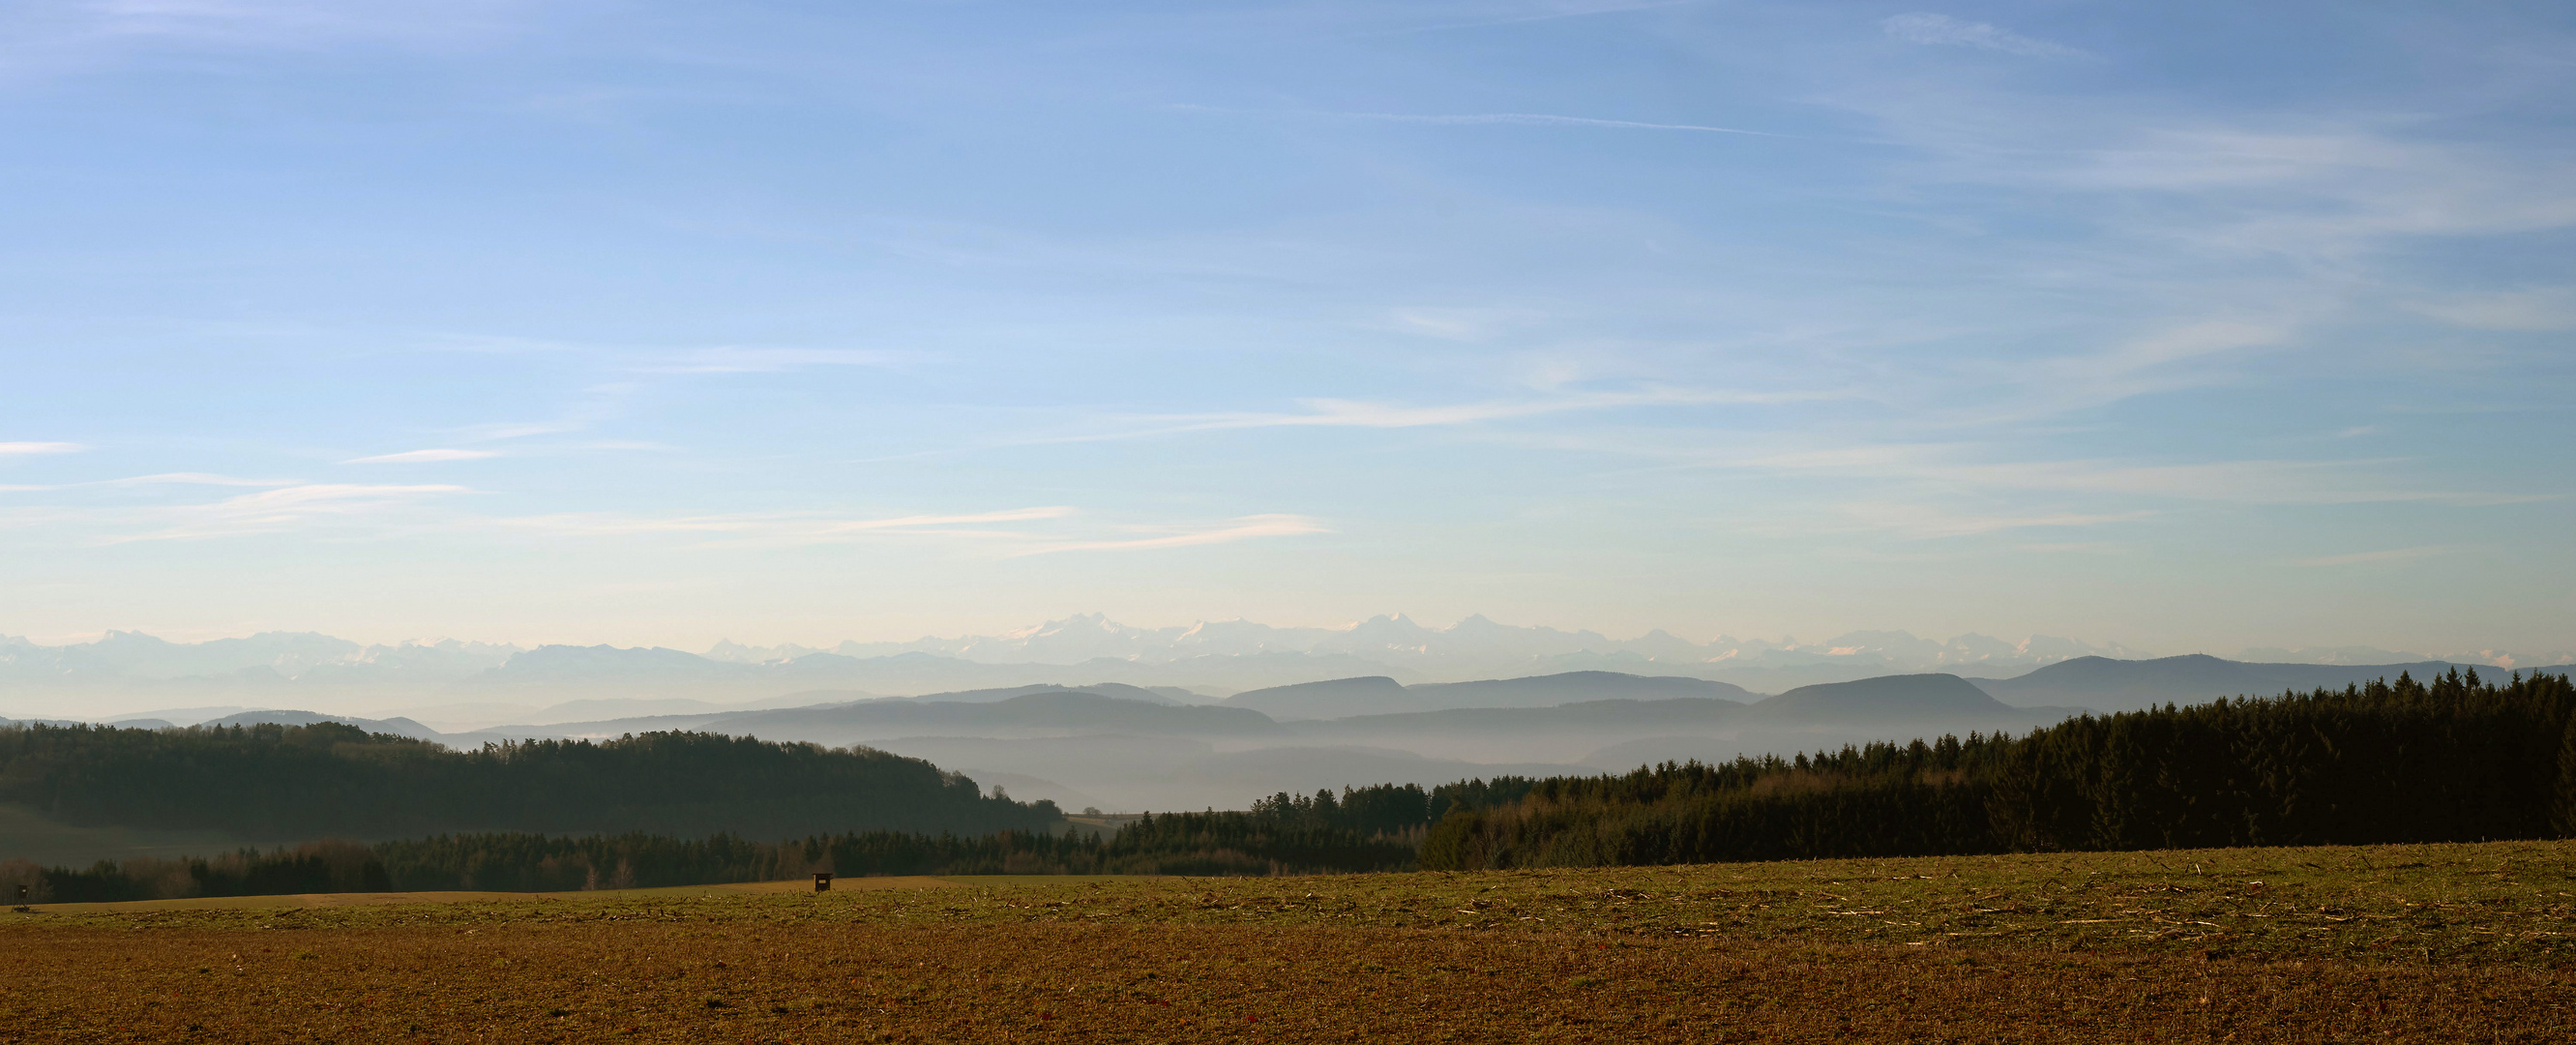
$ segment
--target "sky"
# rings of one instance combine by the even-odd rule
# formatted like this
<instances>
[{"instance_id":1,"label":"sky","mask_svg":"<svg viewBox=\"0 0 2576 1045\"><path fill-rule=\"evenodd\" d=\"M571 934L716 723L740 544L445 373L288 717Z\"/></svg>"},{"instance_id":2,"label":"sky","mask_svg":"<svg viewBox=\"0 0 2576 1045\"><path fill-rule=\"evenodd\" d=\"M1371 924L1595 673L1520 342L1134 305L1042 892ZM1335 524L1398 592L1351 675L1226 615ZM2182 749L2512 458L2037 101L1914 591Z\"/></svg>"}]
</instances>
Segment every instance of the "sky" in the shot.
<instances>
[{"instance_id":1,"label":"sky","mask_svg":"<svg viewBox=\"0 0 2576 1045\"><path fill-rule=\"evenodd\" d=\"M2403 650L2576 646L2576 8L2561 4L1408 2L1091 3L526 0L20 0L0 10L0 632L66 642L121 628L183 639L307 629L368 641L432 638L689 646L989 633L1088 610L1143 626L1235 617L1311 626L1393 612L1608 631L1813 638L1852 628L2061 635L2169 652L2362 643Z\"/></svg>"}]
</instances>

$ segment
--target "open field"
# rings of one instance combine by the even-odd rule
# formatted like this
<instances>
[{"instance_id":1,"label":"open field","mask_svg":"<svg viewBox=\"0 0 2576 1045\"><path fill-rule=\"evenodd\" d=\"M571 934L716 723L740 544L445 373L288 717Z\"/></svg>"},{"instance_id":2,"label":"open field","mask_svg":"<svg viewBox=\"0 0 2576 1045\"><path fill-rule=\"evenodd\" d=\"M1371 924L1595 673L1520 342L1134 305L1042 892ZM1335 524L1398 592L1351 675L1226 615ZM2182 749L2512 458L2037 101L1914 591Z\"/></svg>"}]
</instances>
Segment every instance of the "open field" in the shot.
<instances>
[{"instance_id":1,"label":"open field","mask_svg":"<svg viewBox=\"0 0 2576 1045\"><path fill-rule=\"evenodd\" d=\"M579 900L593 904L633 899L701 897L746 894L811 893L811 881L798 880L562 893L522 893L459 891L288 894L226 897L204 897L122 902L42 904L38 910L47 914L139 914L158 911L307 909L336 907ZM965 881L916 875L841 879L834 887L844 891L938 888L947 889L965 888Z\"/></svg>"},{"instance_id":2,"label":"open field","mask_svg":"<svg viewBox=\"0 0 2576 1045\"><path fill-rule=\"evenodd\" d=\"M0 967L10 970L0 1040L329 1041L1272 1041L2562 1041L2576 1038L2576 843L2487 844L1843 861L1661 868L1252 879L955 879L918 888L707 888L304 907L99 905L8 916L0 925Z\"/></svg>"}]
</instances>

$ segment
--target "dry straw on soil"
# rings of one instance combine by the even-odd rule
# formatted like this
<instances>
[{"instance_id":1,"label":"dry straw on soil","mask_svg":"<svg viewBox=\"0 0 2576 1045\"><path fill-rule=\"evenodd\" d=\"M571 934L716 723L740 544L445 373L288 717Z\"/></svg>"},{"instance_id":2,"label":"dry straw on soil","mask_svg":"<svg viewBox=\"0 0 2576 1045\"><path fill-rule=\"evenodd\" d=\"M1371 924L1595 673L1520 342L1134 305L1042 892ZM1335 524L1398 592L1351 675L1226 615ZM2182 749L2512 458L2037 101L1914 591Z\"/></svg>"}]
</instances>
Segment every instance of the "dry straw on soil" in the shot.
<instances>
[{"instance_id":1,"label":"dry straw on soil","mask_svg":"<svg viewBox=\"0 0 2576 1045\"><path fill-rule=\"evenodd\" d=\"M1836 862L1518 873L1219 880L971 881L949 888L805 894L692 891L422 905L54 912L0 921L0 1040L159 1041L1616 1041L2425 1041L2576 1041L2576 952L2566 951L2576 845L2516 844Z\"/></svg>"}]
</instances>

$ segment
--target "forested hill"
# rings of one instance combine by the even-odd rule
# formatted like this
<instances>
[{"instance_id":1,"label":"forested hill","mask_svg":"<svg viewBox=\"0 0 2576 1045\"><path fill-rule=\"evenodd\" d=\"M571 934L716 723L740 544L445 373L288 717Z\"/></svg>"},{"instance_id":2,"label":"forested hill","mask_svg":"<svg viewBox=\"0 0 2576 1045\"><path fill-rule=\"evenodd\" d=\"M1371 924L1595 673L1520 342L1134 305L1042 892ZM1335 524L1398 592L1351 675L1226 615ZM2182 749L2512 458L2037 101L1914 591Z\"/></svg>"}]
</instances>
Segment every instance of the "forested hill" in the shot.
<instances>
[{"instance_id":1,"label":"forested hill","mask_svg":"<svg viewBox=\"0 0 2576 1045\"><path fill-rule=\"evenodd\" d=\"M107 821L279 829L243 815L294 813L296 833L320 833L332 822L422 834L468 820L533 830L634 832L577 837L495 832L174 861L142 858L80 870L0 863L0 880L40 886L57 901L359 889L571 889L752 880L826 870L844 874L1075 873L1245 874L1635 864L2079 850L2468 841L2576 836L2576 688L2565 675L2516 676L2503 685L2449 671L2441 677L2074 719L2018 738L1973 735L1714 765L1668 763L1617 776L1467 780L1430 790L1398 784L1261 800L1248 811L1150 816L1110 836L1025 830L1055 810L976 796L970 784L909 758L676 734L601 744L531 744L458 754L336 726L154 733L77 728L0 731L0 796ZM821 830L781 829L820 821L851 825ZM706 824L753 824L718 836Z\"/></svg>"},{"instance_id":2,"label":"forested hill","mask_svg":"<svg viewBox=\"0 0 2576 1045\"><path fill-rule=\"evenodd\" d=\"M657 733L604 742L537 741L463 750L327 723L163 730L33 725L0 729L0 802L19 803L68 825L222 829L253 837L399 837L457 831L592 832L703 836L725 831L757 839L874 830L971 833L1056 828L1063 818L1051 802L1022 803L983 795L974 781L919 760L863 748L840 749L689 733Z\"/></svg>"},{"instance_id":3,"label":"forested hill","mask_svg":"<svg viewBox=\"0 0 2576 1045\"><path fill-rule=\"evenodd\" d=\"M1722 764L1666 764L1616 776L1494 781L1439 789L1455 806L1427 835L1420 862L1427 869L1687 863L1809 858L2545 838L2576 835L2576 689L2565 675L2516 676L2501 685L2453 670L2425 685L2402 673L2396 682L2074 719L2018 738L1976 735Z\"/></svg>"}]
</instances>

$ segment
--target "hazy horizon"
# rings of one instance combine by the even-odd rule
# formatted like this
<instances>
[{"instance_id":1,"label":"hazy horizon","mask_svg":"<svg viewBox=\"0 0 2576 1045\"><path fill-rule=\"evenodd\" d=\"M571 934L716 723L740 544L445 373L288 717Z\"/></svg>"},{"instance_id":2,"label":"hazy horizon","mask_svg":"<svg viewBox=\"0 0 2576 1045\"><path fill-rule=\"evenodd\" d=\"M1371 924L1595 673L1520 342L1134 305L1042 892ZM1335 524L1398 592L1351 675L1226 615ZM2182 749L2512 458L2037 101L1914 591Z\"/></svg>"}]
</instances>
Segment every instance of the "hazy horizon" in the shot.
<instances>
[{"instance_id":1,"label":"hazy horizon","mask_svg":"<svg viewBox=\"0 0 2576 1045\"><path fill-rule=\"evenodd\" d=\"M2505 669L2563 665L2576 659L2567 649L2393 649L2365 646L2159 650L2059 636L1922 636L1900 629L1852 631L1812 637L1681 636L1659 629L1635 635L1515 625L1478 615L1447 624L1425 624L1395 613L1324 628L1234 620L1150 628L1085 614L984 635L920 636L909 640L766 644L725 639L693 645L496 643L431 637L370 644L330 633L277 631L191 642L122 630L84 641L47 643L0 633L0 714L36 709L97 715L221 702L344 712L353 707L426 708L508 694L507 705L530 708L603 696L690 697L722 704L769 699L791 691L835 688L875 695L909 696L1037 683L1164 685L1205 699L1286 684L1381 675L1412 685L1599 672L1712 679L1770 694L1814 683L1929 672L2000 680L2082 656L2134 662L2194 654L2253 664L2390 665L2440 661Z\"/></svg>"},{"instance_id":2,"label":"hazy horizon","mask_svg":"<svg viewBox=\"0 0 2576 1045\"><path fill-rule=\"evenodd\" d=\"M276 633L183 646L128 632L85 646L37 647L0 635L0 717L80 720L146 728L339 720L465 750L520 740L604 741L670 729L874 749L920 758L1024 797L1124 810L1240 806L1265 796L1368 781L1434 785L1480 775L1560 775L1659 763L1831 749L1844 744L2035 729L2072 715L2367 684L2434 655L2354 647L2251 660L2151 659L2154 652L2039 637L2015 643L1974 635L1932 641L1900 632L1854 632L1789 649L1766 642L1696 644L1661 632L1630 638L1512 626L1476 616L1440 629L1385 615L1342 629L1278 628L1240 622L1146 630L1084 615L1000 635L814 647L722 644L700 652L634 647L368 646L314 633ZM2479 666L2565 669L2566 655L2526 659L2488 651L2460 659ZM2419 680L2448 672L2418 663Z\"/></svg>"},{"instance_id":3,"label":"hazy horizon","mask_svg":"<svg viewBox=\"0 0 2576 1045\"><path fill-rule=\"evenodd\" d=\"M1118 620L1096 611L980 634L862 636L801 640L727 634L676 642L614 641L583 642L446 635L355 636L330 629L270 629L213 634L175 635L138 628L112 628L84 634L0 634L0 641L17 639L42 648L94 644L118 634L141 635L181 645L245 639L267 634L322 635L368 647L431 646L449 642L526 649L560 645L630 649L668 648L710 656L727 647L828 653L843 646L884 647L1028 636L1059 626L1094 620L1137 631L1178 634L1217 625L1250 625L1283 631L1351 632L1377 621L1400 621L1439 633L1478 620L1514 629L1550 630L1569 635L1593 634L1613 645L1667 635L1695 645L1822 652L1843 646L1850 637L1899 636L1947 646L1967 640L1991 640L2013 646L2069 644L2091 652L2130 660L2200 654L2240 660L2290 662L2303 655L2325 658L2322 663L2368 663L2355 656L2385 655L2394 658L2435 659L2509 667L2519 664L2553 664L2576 657L2576 652L2554 647L2510 649L2492 645L2470 649L2443 649L2428 643L2391 647L2351 644L2292 647L2249 645L2222 648L2144 649L2110 638L2033 634L2016 637L1969 631L1946 635L1892 627L1835 629L1804 638L1784 632L1696 636L1661 627L1630 634L1601 629L1498 621L1481 613L1442 623L1425 621L1399 611L1323 623L1284 623L1236 618L1157 624Z\"/></svg>"}]
</instances>

